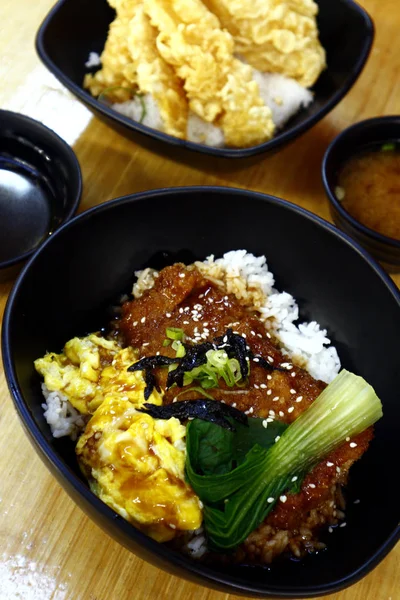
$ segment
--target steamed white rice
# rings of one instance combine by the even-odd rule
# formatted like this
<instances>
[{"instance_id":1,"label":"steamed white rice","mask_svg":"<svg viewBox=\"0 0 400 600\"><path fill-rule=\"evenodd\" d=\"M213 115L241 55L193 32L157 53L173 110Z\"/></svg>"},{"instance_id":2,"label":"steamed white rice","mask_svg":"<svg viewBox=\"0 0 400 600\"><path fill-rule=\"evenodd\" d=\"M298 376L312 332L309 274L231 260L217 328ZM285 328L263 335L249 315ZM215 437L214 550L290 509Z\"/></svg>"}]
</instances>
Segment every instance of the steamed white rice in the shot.
<instances>
[{"instance_id":1,"label":"steamed white rice","mask_svg":"<svg viewBox=\"0 0 400 600\"><path fill-rule=\"evenodd\" d=\"M278 130L284 126L290 118L296 114L300 109L308 106L313 100L313 94L294 80L283 75L263 73L253 69L253 78L259 85L260 94L266 105L270 107L274 124ZM120 103L115 103L111 106L115 111L156 130L163 131L163 123L157 103L151 94L145 94L140 96L136 96L131 100ZM199 143L215 147L223 147L225 143L224 136L222 129L205 121L190 110L188 118L187 131L186 137L188 141Z\"/></svg>"},{"instance_id":2,"label":"steamed white rice","mask_svg":"<svg viewBox=\"0 0 400 600\"><path fill-rule=\"evenodd\" d=\"M75 441L84 428L86 423L85 418L73 407L64 394L59 391L50 392L44 382L42 385L42 392L46 402L41 405L44 411L44 416L50 427L53 437L58 438L68 436Z\"/></svg>"}]
</instances>

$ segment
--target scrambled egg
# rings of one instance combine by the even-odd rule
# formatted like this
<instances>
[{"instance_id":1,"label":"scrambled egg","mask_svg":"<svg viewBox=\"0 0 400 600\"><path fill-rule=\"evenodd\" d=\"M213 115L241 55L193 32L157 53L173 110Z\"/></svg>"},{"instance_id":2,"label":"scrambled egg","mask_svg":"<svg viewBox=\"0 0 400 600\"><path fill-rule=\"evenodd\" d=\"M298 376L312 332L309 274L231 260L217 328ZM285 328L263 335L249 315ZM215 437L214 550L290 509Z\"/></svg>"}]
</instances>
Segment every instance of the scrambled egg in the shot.
<instances>
[{"instance_id":1,"label":"scrambled egg","mask_svg":"<svg viewBox=\"0 0 400 600\"><path fill-rule=\"evenodd\" d=\"M116 342L92 334L83 338L74 338L67 342L61 354L49 353L35 361L35 368L43 376L45 385L50 392L61 392L76 410L83 415L92 415L76 446L78 461L94 493L123 517L158 541L168 541L183 531L196 529L201 526L202 514L199 500L185 480L184 473L186 447L185 442L186 429L177 419L161 420L135 410L144 404L145 383L141 371L129 372L128 367L138 360L138 353L130 347L122 349ZM158 405L162 405L162 396L154 389L148 401Z\"/></svg>"},{"instance_id":2,"label":"scrambled egg","mask_svg":"<svg viewBox=\"0 0 400 600\"><path fill-rule=\"evenodd\" d=\"M76 450L80 466L87 477L94 493L118 513L154 539L161 542L169 541L181 531L197 529L201 525L202 513L199 500L184 478L185 450L184 440L186 429L175 417L165 421L154 419L148 415L137 412L127 400L107 398L97 410L89 422L84 433L79 439Z\"/></svg>"},{"instance_id":3,"label":"scrambled egg","mask_svg":"<svg viewBox=\"0 0 400 600\"><path fill-rule=\"evenodd\" d=\"M35 368L43 376L45 385L50 392L56 391L60 392L67 398L74 408L84 415L91 414L98 408L105 399L114 398L128 400L134 407L141 407L145 401L144 396L145 383L140 371L131 372L127 371L128 367L138 360L138 354L131 348L122 348L115 342L92 334L84 338L74 338L65 344L63 354L48 353L42 358L35 360ZM158 405L162 405L162 396L154 389L148 401Z\"/></svg>"},{"instance_id":4,"label":"scrambled egg","mask_svg":"<svg viewBox=\"0 0 400 600\"><path fill-rule=\"evenodd\" d=\"M210 10L217 15L223 25L232 35L235 41L235 52L255 68L262 72L280 73L293 78L306 88L312 86L326 65L325 52L319 41L316 17L318 6L313 0L203 0Z\"/></svg>"}]
</instances>

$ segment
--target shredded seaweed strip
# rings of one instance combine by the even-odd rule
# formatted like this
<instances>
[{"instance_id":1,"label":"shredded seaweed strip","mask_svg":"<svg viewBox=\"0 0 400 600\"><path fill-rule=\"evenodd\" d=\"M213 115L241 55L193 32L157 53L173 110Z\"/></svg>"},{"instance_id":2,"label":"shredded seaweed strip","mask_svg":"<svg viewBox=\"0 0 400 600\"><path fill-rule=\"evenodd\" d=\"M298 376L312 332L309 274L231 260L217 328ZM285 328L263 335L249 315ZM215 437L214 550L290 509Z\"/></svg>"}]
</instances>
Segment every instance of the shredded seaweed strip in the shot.
<instances>
[{"instance_id":1,"label":"shredded seaweed strip","mask_svg":"<svg viewBox=\"0 0 400 600\"><path fill-rule=\"evenodd\" d=\"M215 349L215 346L209 342L191 346L184 344L186 354L179 360L179 364L177 368L169 372L166 385L169 389L174 383L179 387L183 387L184 374L191 371L195 368L205 364L207 361L206 353L210 350Z\"/></svg>"},{"instance_id":2,"label":"shredded seaweed strip","mask_svg":"<svg viewBox=\"0 0 400 600\"><path fill-rule=\"evenodd\" d=\"M248 425L248 418L244 413L237 409L218 401L201 399L194 399L174 403L164 406L160 406L149 403L145 403L142 408L136 409L140 412L144 412L154 418L161 419L168 419L175 417L180 420L193 419L195 418L217 424L223 428L232 431L236 430L230 421L225 417L229 417L246 426Z\"/></svg>"},{"instance_id":3,"label":"shredded seaweed strip","mask_svg":"<svg viewBox=\"0 0 400 600\"><path fill-rule=\"evenodd\" d=\"M241 375L244 381L249 375L249 363L251 359L256 360L257 364L268 371L278 370L279 371L286 371L283 368L272 365L260 355L255 355L250 349L246 342L246 339L239 334L235 334L229 327L224 335L216 338L212 342L204 342L199 344L193 345L182 343L186 354L182 357L177 357L173 358L161 355L146 357L140 360L129 367L127 371L134 371L141 370L145 371L145 377L146 387L144 393L146 401L149 397L155 387L159 392L160 390L155 377L152 371L154 368L177 365L177 367L169 371L167 378L166 387L168 389L174 385L181 388L184 387L184 378L185 374L207 363L207 352L211 350L224 350L230 359L234 358L238 361Z\"/></svg>"},{"instance_id":4,"label":"shredded seaweed strip","mask_svg":"<svg viewBox=\"0 0 400 600\"><path fill-rule=\"evenodd\" d=\"M179 362L179 359L158 355L155 356L146 357L131 365L127 370L131 372L140 370L144 371L144 378L146 385L144 392L144 396L145 400L148 400L155 387L158 392L162 391L153 372L153 368L167 366Z\"/></svg>"},{"instance_id":5,"label":"shredded seaweed strip","mask_svg":"<svg viewBox=\"0 0 400 600\"><path fill-rule=\"evenodd\" d=\"M217 349L224 349L229 358L235 358L238 360L242 377L245 380L249 373L248 359L249 357L249 352L246 341L240 334L234 334L232 329L228 328L225 335L215 339L217 345Z\"/></svg>"}]
</instances>

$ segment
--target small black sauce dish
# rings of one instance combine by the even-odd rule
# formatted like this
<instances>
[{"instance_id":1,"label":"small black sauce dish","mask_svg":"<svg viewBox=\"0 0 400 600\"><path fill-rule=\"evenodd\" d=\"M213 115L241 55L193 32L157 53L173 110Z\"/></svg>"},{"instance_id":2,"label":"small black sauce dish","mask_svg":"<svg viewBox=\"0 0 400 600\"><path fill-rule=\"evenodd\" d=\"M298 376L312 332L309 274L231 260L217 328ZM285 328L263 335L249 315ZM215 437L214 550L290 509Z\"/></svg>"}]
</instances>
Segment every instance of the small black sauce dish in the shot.
<instances>
[{"instance_id":1,"label":"small black sauce dish","mask_svg":"<svg viewBox=\"0 0 400 600\"><path fill-rule=\"evenodd\" d=\"M74 215L78 207L82 190L82 180L80 166L72 149L59 136L39 122L20 114L0 109L0 282L14 277L26 259L30 257L45 239L50 235L63 223Z\"/></svg>"},{"instance_id":2,"label":"small black sauce dish","mask_svg":"<svg viewBox=\"0 0 400 600\"><path fill-rule=\"evenodd\" d=\"M325 190L329 200L331 216L338 227L356 240L368 251L390 272L400 272L400 241L390 238L367 227L350 215L336 195L335 189L338 184L338 174L345 163L352 157L366 149L377 147L400 140L400 116L385 116L362 121L346 129L331 142L324 156L322 166L322 177Z\"/></svg>"}]
</instances>

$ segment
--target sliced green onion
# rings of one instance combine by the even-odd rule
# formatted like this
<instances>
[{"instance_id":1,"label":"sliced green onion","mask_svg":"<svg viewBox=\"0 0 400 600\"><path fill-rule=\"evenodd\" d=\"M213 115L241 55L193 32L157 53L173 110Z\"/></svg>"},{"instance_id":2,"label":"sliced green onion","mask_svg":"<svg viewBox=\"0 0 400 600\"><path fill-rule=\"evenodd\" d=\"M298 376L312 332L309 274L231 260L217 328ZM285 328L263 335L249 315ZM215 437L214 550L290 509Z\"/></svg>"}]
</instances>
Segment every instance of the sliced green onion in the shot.
<instances>
[{"instance_id":1,"label":"sliced green onion","mask_svg":"<svg viewBox=\"0 0 400 600\"><path fill-rule=\"evenodd\" d=\"M178 340L174 340L176 341L172 342L172 347L176 352L176 356L177 358L181 358L185 356L186 352L184 345L179 341Z\"/></svg>"},{"instance_id":2,"label":"sliced green onion","mask_svg":"<svg viewBox=\"0 0 400 600\"><path fill-rule=\"evenodd\" d=\"M395 150L396 146L395 143L391 142L387 143L386 143L381 146L381 150L384 151L391 151Z\"/></svg>"},{"instance_id":3,"label":"sliced green onion","mask_svg":"<svg viewBox=\"0 0 400 600\"><path fill-rule=\"evenodd\" d=\"M183 341L184 339L184 332L181 328L170 327L166 329L166 337L172 340L176 340Z\"/></svg>"},{"instance_id":4,"label":"sliced green onion","mask_svg":"<svg viewBox=\"0 0 400 600\"><path fill-rule=\"evenodd\" d=\"M165 347L169 346L171 344L171 340L169 339L164 339L162 346Z\"/></svg>"},{"instance_id":5,"label":"sliced green onion","mask_svg":"<svg viewBox=\"0 0 400 600\"><path fill-rule=\"evenodd\" d=\"M124 90L132 94L132 100L134 97L138 97L141 105L142 112L138 123L142 123L147 113L146 106L143 95L136 90L132 88L128 88L123 86L112 86L107 88L100 93L97 99L101 102L107 99L107 94L114 91L119 90Z\"/></svg>"}]
</instances>

